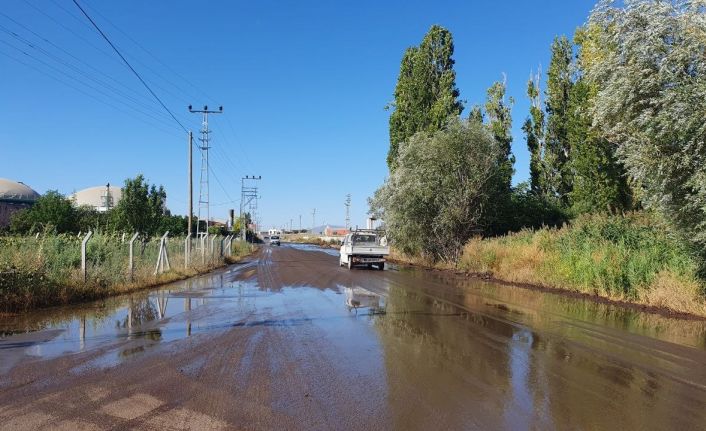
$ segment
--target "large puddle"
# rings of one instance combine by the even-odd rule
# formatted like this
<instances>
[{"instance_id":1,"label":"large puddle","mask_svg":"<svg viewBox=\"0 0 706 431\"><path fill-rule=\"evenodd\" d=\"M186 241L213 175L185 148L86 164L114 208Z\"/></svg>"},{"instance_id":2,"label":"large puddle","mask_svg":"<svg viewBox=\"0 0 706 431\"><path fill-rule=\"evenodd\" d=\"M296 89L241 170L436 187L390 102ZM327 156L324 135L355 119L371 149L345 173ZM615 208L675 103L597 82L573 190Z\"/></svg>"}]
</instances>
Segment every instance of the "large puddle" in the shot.
<instances>
[{"instance_id":1,"label":"large puddle","mask_svg":"<svg viewBox=\"0 0 706 431\"><path fill-rule=\"evenodd\" d=\"M0 375L6 373L19 363L95 351L94 357L73 372L81 373L85 367L111 367L166 343L198 335L250 326L315 328L348 362L348 372L358 375L374 374L386 393L384 402L403 411L402 401L420 389L429 408L445 412L445 427L465 427L471 424L517 428L576 428L576 424L643 426L649 427L706 424L706 322L679 320L594 302L467 279L442 273L398 268L387 271L349 271L337 267L330 257L332 265L294 268L299 263L284 258L275 262L294 279L310 280L306 283L291 283L285 276L252 262L154 290L71 307L63 307L0 319ZM427 419L401 413L393 422L396 427L425 424ZM275 289L260 284L265 276L287 282ZM294 246L297 250L318 253L316 247ZM490 422L478 422L475 415L488 414ZM659 420L643 412L654 408Z\"/></svg>"}]
</instances>

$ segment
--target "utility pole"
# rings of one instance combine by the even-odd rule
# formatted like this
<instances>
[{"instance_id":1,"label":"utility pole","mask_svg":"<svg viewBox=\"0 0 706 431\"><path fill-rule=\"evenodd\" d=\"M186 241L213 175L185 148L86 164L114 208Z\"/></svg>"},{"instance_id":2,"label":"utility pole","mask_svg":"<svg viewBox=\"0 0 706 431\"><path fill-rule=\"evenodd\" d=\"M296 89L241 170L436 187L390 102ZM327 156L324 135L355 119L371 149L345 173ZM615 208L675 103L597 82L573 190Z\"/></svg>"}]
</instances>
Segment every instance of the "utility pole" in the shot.
<instances>
[{"instance_id":1,"label":"utility pole","mask_svg":"<svg viewBox=\"0 0 706 431\"><path fill-rule=\"evenodd\" d=\"M316 208L314 208L312 212L312 234L315 227L316 221L315 223Z\"/></svg>"},{"instance_id":2,"label":"utility pole","mask_svg":"<svg viewBox=\"0 0 706 431\"><path fill-rule=\"evenodd\" d=\"M299 233L301 233L302 229L302 216L300 213L299 218Z\"/></svg>"},{"instance_id":3,"label":"utility pole","mask_svg":"<svg viewBox=\"0 0 706 431\"><path fill-rule=\"evenodd\" d=\"M241 194L240 209L241 231L241 240L246 241L246 225L244 217L244 208L249 205L252 210L257 207L258 189L257 185L246 186L246 180L261 180L261 176L256 176L246 176L241 179ZM250 216L253 217L252 211Z\"/></svg>"},{"instance_id":4,"label":"utility pole","mask_svg":"<svg viewBox=\"0 0 706 431\"><path fill-rule=\"evenodd\" d=\"M188 136L188 210L187 235L192 235L193 204L193 135L192 131L189 131Z\"/></svg>"},{"instance_id":5,"label":"utility pole","mask_svg":"<svg viewBox=\"0 0 706 431\"><path fill-rule=\"evenodd\" d=\"M346 210L345 227L347 229L349 229L350 225L350 215L351 195L349 194L346 195L345 206Z\"/></svg>"},{"instance_id":6,"label":"utility pole","mask_svg":"<svg viewBox=\"0 0 706 431\"><path fill-rule=\"evenodd\" d=\"M192 104L187 107L191 113L202 113L202 127L201 131L202 137L198 139L201 141L200 149L202 157L201 160L201 166L199 190L199 202L197 226L197 238L204 237L203 247L205 247L205 240L208 236L208 226L210 219L209 179L209 171L210 171L208 154L210 139L210 131L208 127L208 114L219 114L223 112L223 108L221 105L218 110L209 110L206 104L201 111L192 109ZM203 233L200 232L201 226L201 221L203 216L202 209L205 214L205 229Z\"/></svg>"}]
</instances>

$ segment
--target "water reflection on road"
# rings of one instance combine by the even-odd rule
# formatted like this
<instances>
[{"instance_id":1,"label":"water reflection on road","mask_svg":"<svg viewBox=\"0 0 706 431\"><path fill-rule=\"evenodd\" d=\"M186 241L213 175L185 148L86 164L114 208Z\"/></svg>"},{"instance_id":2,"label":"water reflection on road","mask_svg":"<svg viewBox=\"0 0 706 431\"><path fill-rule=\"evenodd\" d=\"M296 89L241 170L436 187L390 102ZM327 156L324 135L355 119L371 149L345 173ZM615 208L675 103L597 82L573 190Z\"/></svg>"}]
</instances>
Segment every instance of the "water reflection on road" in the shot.
<instances>
[{"instance_id":1,"label":"water reflection on road","mask_svg":"<svg viewBox=\"0 0 706 431\"><path fill-rule=\"evenodd\" d=\"M313 364L326 365L348 387L330 388L327 382L308 383L322 393L344 394L372 415L382 428L411 429L507 428L511 429L646 428L680 429L706 427L706 322L683 321L592 302L462 278L453 275L416 270L350 271L336 267L334 256L299 246L263 252L261 259L151 291L73 307L63 307L0 320L0 377L24 361L37 361L75 354L93 355L72 371L80 373L96 368L112 367L177 340L204 334L211 336L245 327L266 328L279 334L287 357L267 359L278 367L304 364L302 374L317 372ZM254 353L245 350L243 361L254 361ZM322 404L335 411L333 396Z\"/></svg>"}]
</instances>

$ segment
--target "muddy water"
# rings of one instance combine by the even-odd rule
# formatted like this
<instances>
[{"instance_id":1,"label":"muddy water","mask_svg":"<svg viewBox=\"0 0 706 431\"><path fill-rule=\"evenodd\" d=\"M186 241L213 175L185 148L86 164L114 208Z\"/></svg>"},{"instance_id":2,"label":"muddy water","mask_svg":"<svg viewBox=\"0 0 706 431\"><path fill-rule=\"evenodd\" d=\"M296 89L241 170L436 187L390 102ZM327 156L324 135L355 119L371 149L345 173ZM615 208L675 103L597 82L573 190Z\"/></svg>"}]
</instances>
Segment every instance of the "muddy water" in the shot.
<instances>
[{"instance_id":1,"label":"muddy water","mask_svg":"<svg viewBox=\"0 0 706 431\"><path fill-rule=\"evenodd\" d=\"M280 427L297 428L489 429L706 429L706 322L673 319L567 297L461 278L446 274L392 267L384 272L337 268L335 252L303 246L264 249L258 260L156 290L80 306L53 309L0 320L0 388L7 389L5 403L11 398L24 402L46 391L70 396L73 385L92 373L133 386L140 384L130 373L153 360L166 370L185 361L199 369L199 380L212 378L226 394L269 389L258 408L258 428ZM226 347L234 336L245 340L237 361L229 367L195 351L204 345L209 352L229 354ZM20 375L52 373L56 363L70 372L59 380L35 378L43 384L13 393ZM212 411L213 405L202 405L200 410L231 426L243 425L243 418L229 409ZM178 405L170 391L151 388L153 396ZM117 418L96 416L97 425L121 425ZM299 386L314 410L295 400ZM50 416L64 407L53 405Z\"/></svg>"}]
</instances>

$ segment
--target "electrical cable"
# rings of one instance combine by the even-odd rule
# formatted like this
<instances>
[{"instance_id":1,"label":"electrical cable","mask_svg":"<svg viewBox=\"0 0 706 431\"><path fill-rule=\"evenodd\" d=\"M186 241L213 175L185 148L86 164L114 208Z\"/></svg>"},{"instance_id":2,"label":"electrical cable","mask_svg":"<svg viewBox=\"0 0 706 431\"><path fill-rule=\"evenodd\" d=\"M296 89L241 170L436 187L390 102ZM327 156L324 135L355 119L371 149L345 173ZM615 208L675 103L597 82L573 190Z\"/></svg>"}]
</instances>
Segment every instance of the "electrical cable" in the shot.
<instances>
[{"instance_id":1,"label":"electrical cable","mask_svg":"<svg viewBox=\"0 0 706 431\"><path fill-rule=\"evenodd\" d=\"M108 74L102 71L91 64L85 61L58 45L48 38L36 32L27 26L9 16L2 12L0 12L0 16L2 16L13 23L17 26L32 34L36 38L48 44L70 57L75 61L94 71L99 74L112 81L141 99L148 100L152 103L154 102L152 98L143 94L143 93L136 90ZM110 60L114 60L113 55ZM124 66L121 62L120 64Z\"/></svg>"},{"instance_id":2,"label":"electrical cable","mask_svg":"<svg viewBox=\"0 0 706 431\"><path fill-rule=\"evenodd\" d=\"M79 84L89 88L107 97L112 98L111 95L96 87L67 73L64 71L36 57L4 40L0 39L0 42L18 51L28 57L40 63L46 67L79 83ZM171 123L167 123L165 119L157 117L151 114L129 104L120 99L113 99L119 103L125 105L129 108L134 110L168 127L174 127Z\"/></svg>"},{"instance_id":3,"label":"electrical cable","mask_svg":"<svg viewBox=\"0 0 706 431\"><path fill-rule=\"evenodd\" d=\"M125 58L116 47L80 5L77 0L73 0L73 2L107 42L142 83L145 87L154 97L159 103L179 125L186 134L188 131L184 126L174 115L143 79L140 75Z\"/></svg>"},{"instance_id":4,"label":"electrical cable","mask_svg":"<svg viewBox=\"0 0 706 431\"><path fill-rule=\"evenodd\" d=\"M21 60L3 51L0 51L1 54L35 71L51 78L98 102L110 107L117 111L143 122L164 133L171 135L175 133L173 129L171 130L165 129L160 125L148 121L143 117L137 116L93 95L76 86L41 69L31 64ZM169 125L170 129L175 126ZM33 58L27 54L23 53L31 58Z\"/></svg>"},{"instance_id":5,"label":"electrical cable","mask_svg":"<svg viewBox=\"0 0 706 431\"><path fill-rule=\"evenodd\" d=\"M72 64L36 45L14 32L1 25L0 26L0 31L7 33L22 43L48 57L54 61L73 70L89 80L113 92L118 96L123 97L127 99L134 104L141 106L145 109L152 111L159 116L165 115L163 112L153 109L153 106L148 105L136 99L110 84L94 77Z\"/></svg>"}]
</instances>

